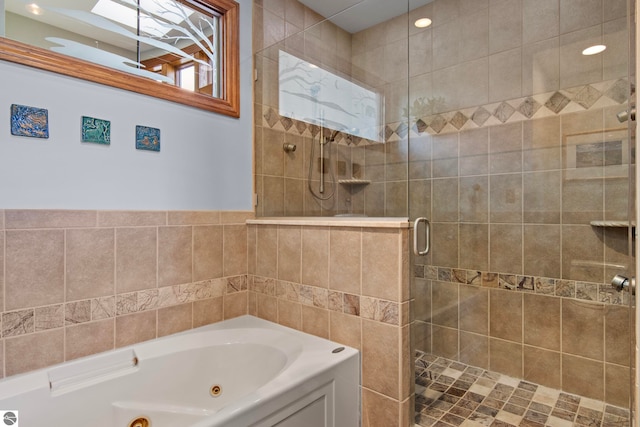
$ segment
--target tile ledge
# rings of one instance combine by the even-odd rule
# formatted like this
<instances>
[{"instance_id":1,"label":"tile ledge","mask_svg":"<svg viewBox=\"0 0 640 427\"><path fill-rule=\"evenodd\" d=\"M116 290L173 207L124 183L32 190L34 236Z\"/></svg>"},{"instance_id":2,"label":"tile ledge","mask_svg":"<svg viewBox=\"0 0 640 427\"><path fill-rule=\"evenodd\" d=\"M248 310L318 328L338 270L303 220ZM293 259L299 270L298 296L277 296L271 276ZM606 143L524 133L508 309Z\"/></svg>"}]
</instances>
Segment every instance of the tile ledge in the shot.
<instances>
[{"instance_id":1,"label":"tile ledge","mask_svg":"<svg viewBox=\"0 0 640 427\"><path fill-rule=\"evenodd\" d=\"M265 217L247 220L246 224L267 225L287 225L310 226L339 227L376 228L409 228L409 223L408 218L404 217L345 217Z\"/></svg>"}]
</instances>

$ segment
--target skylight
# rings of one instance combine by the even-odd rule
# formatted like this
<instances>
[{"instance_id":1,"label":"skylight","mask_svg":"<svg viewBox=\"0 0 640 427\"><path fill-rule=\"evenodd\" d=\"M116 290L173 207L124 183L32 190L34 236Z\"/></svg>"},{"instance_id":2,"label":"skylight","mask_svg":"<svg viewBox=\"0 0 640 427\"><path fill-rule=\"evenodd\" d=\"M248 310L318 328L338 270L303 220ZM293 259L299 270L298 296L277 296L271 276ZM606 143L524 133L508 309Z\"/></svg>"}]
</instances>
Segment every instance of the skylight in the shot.
<instances>
[{"instance_id":1,"label":"skylight","mask_svg":"<svg viewBox=\"0 0 640 427\"><path fill-rule=\"evenodd\" d=\"M160 37L164 36L172 29L170 25L174 24L178 25L185 21L194 11L179 4L172 0L140 0L140 33L144 33L152 36ZM136 29L138 24L137 13L137 3L133 0L125 0L121 3L110 0L99 0L91 11L96 14L134 29ZM122 4L127 3L129 6Z\"/></svg>"}]
</instances>

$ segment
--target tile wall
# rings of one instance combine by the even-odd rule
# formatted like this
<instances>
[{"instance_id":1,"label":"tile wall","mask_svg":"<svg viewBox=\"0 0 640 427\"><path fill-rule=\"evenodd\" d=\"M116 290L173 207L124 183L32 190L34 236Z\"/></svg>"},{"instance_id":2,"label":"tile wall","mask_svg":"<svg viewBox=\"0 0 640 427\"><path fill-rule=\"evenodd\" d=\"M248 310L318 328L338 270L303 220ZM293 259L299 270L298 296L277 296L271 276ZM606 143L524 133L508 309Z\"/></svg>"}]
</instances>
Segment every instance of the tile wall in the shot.
<instances>
[{"instance_id":1,"label":"tile wall","mask_svg":"<svg viewBox=\"0 0 640 427\"><path fill-rule=\"evenodd\" d=\"M384 228L332 227L250 224L248 229L249 253L249 313L278 323L357 348L362 351L362 426L407 426L412 424L414 390L410 342L409 309L408 228Z\"/></svg>"},{"instance_id":2,"label":"tile wall","mask_svg":"<svg viewBox=\"0 0 640 427\"><path fill-rule=\"evenodd\" d=\"M437 0L410 13L348 37L328 22L301 33L319 18L293 0L254 1L256 67L258 71L255 102L256 186L259 195L258 216L323 215L348 212L379 216L408 216L427 216L432 222L432 251L428 258L415 260L413 291L414 343L417 349L625 407L628 398L629 358L628 295L615 292L608 283L614 274L634 275L626 228L592 225L593 221L623 221L627 219L626 125L615 118L628 104L627 57L628 35L625 0L522 0ZM372 181L365 187L339 187L333 203L320 204L308 196L306 179L310 143L317 129L277 116L277 64L274 55L280 47L301 54L381 91L385 97L384 145L341 140L334 148L338 178L356 177ZM601 56L581 56L581 47L604 42L608 48ZM433 26L420 30L406 24L423 15L433 18ZM607 157L604 143L621 143L620 158ZM294 156L281 152L283 141L297 143L300 149ZM325 49L304 49L313 36L323 38ZM303 25L291 25L296 16L315 16ZM349 53L350 67L342 60Z\"/></svg>"},{"instance_id":3,"label":"tile wall","mask_svg":"<svg viewBox=\"0 0 640 427\"><path fill-rule=\"evenodd\" d=\"M0 306L1 310L0 366L3 378L9 376L215 322L247 313L247 236L246 219L254 217L252 212L185 211L98 211L0 210L0 268Z\"/></svg>"}]
</instances>

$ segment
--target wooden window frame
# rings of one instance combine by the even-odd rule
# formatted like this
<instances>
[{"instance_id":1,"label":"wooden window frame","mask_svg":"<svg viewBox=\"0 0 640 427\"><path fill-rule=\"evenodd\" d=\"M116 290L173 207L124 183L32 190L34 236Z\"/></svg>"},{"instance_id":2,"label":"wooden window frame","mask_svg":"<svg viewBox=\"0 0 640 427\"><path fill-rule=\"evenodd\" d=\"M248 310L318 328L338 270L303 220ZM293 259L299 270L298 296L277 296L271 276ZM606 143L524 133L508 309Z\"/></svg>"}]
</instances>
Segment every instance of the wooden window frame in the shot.
<instances>
[{"instance_id":1,"label":"wooden window frame","mask_svg":"<svg viewBox=\"0 0 640 427\"><path fill-rule=\"evenodd\" d=\"M75 58L6 38L0 37L0 59L102 84L186 105L236 118L240 117L239 50L239 4L232 0L198 0L220 14L221 51L219 76L220 80L220 97L216 98L152 80Z\"/></svg>"}]
</instances>

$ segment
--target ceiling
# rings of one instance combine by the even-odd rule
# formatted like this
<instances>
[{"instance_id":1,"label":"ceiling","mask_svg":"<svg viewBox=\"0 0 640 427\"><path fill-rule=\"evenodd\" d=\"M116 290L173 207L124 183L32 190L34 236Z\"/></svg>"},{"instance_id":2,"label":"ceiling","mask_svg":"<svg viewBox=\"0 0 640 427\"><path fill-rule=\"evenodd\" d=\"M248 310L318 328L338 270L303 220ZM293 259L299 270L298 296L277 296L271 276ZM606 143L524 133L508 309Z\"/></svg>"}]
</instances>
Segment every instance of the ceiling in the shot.
<instances>
[{"instance_id":1,"label":"ceiling","mask_svg":"<svg viewBox=\"0 0 640 427\"><path fill-rule=\"evenodd\" d=\"M303 4L326 18L328 18L335 24L347 31L353 34L422 6L434 0L298 0Z\"/></svg>"}]
</instances>

